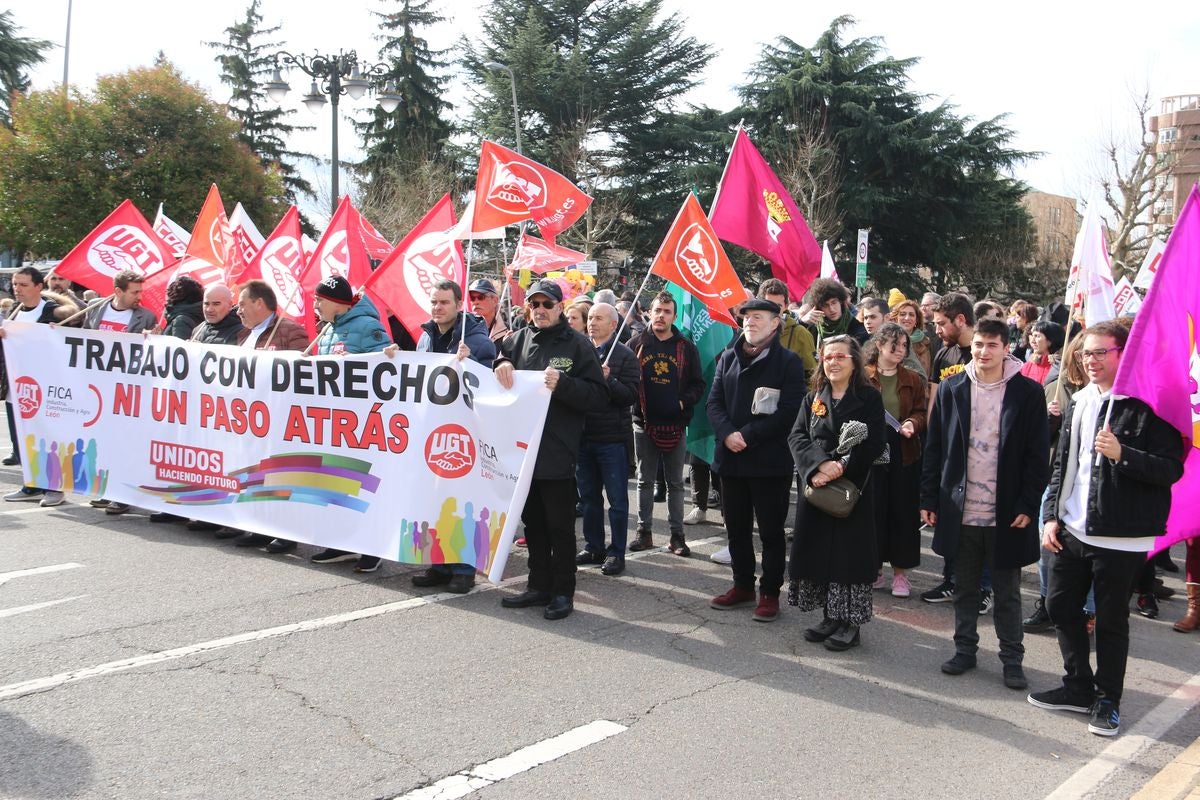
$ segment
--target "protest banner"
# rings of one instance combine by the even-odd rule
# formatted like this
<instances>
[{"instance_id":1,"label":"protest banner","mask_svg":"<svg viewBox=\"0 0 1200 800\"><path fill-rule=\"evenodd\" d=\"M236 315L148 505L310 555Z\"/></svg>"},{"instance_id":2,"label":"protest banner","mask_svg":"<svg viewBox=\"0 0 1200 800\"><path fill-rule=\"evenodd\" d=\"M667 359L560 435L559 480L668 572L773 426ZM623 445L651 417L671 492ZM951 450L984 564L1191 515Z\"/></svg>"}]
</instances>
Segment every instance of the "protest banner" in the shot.
<instances>
[{"instance_id":1,"label":"protest banner","mask_svg":"<svg viewBox=\"0 0 1200 800\"><path fill-rule=\"evenodd\" d=\"M167 337L129 335L6 322L5 350L27 485L97 496L155 511L164 511L272 536L414 564L470 563L496 581L500 578L529 488L550 396L540 372L516 372L512 391L504 391L487 368L446 355L411 353L313 357L224 346L206 346Z\"/></svg>"}]
</instances>

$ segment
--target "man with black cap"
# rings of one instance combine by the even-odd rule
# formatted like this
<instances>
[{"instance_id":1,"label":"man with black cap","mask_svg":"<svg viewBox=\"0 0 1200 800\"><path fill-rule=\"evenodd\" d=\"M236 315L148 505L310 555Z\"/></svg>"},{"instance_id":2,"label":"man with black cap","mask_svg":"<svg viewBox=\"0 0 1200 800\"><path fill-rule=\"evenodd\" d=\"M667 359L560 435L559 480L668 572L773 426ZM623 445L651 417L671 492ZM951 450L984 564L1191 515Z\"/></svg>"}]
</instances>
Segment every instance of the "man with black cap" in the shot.
<instances>
[{"instance_id":1,"label":"man with black cap","mask_svg":"<svg viewBox=\"0 0 1200 800\"><path fill-rule=\"evenodd\" d=\"M563 316L562 289L550 280L535 282L525 296L532 323L502 341L494 369L497 379L506 390L512 388L514 369L544 371L544 385L552 392L529 492L522 514L529 555L528 587L524 592L500 601L507 608L545 606L544 617L551 620L563 619L573 611L576 566L575 507L577 492L575 472L586 413L603 409L610 394L594 347L586 337L570 328Z\"/></svg>"},{"instance_id":2,"label":"man with black cap","mask_svg":"<svg viewBox=\"0 0 1200 800\"><path fill-rule=\"evenodd\" d=\"M472 312L483 319L487 327L489 338L494 342L500 342L512 333L499 307L500 303L499 295L494 284L489 279L481 278L473 282L468 289L468 294L471 304Z\"/></svg>"},{"instance_id":3,"label":"man with black cap","mask_svg":"<svg viewBox=\"0 0 1200 800\"><path fill-rule=\"evenodd\" d=\"M776 619L779 612L779 593L783 583L786 541L784 531L795 464L787 440L808 389L802 359L780 343L781 306L769 300L755 297L742 304L743 333L719 356L706 409L717 439L712 469L721 479L723 509L735 586L709 603L715 609L729 609L754 602L755 557L752 536L756 519L762 546L762 569L758 600L753 619L764 623Z\"/></svg>"},{"instance_id":4,"label":"man with black cap","mask_svg":"<svg viewBox=\"0 0 1200 800\"><path fill-rule=\"evenodd\" d=\"M333 274L321 281L315 289L315 309L324 326L317 340L316 351L318 355L349 355L383 351L390 342L374 305L366 295L356 295L345 277ZM363 573L376 571L381 560L377 557L366 555L359 556L334 548L328 548L310 558L311 562L320 564L357 559L354 571Z\"/></svg>"}]
</instances>

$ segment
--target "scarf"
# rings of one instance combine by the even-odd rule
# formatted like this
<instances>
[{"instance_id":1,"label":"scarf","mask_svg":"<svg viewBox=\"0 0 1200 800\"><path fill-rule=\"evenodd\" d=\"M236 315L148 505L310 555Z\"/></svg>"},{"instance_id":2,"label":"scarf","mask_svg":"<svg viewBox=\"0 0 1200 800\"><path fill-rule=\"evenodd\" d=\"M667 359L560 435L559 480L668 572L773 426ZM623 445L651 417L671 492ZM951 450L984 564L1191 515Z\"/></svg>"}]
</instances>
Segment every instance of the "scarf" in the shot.
<instances>
[{"instance_id":1,"label":"scarf","mask_svg":"<svg viewBox=\"0 0 1200 800\"><path fill-rule=\"evenodd\" d=\"M835 323L829 324L827 319L823 319L820 324L819 329L822 338L828 338L839 335L843 335L848 332L851 316L847 309L843 309L843 313Z\"/></svg>"}]
</instances>

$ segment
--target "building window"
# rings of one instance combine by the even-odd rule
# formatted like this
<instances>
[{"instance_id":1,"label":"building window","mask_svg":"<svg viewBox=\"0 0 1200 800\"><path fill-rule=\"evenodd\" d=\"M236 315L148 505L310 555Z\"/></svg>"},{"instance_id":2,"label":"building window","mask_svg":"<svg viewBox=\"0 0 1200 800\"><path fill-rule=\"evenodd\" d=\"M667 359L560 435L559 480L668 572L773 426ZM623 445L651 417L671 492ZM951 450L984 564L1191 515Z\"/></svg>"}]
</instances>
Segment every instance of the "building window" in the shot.
<instances>
[{"instance_id":1,"label":"building window","mask_svg":"<svg viewBox=\"0 0 1200 800\"><path fill-rule=\"evenodd\" d=\"M1050 207L1048 210L1048 220L1050 225L1058 225L1061 221L1061 209L1057 207Z\"/></svg>"},{"instance_id":2,"label":"building window","mask_svg":"<svg viewBox=\"0 0 1200 800\"><path fill-rule=\"evenodd\" d=\"M1165 144L1175 142L1177 135L1177 128L1172 127L1162 129L1159 133L1159 143Z\"/></svg>"}]
</instances>

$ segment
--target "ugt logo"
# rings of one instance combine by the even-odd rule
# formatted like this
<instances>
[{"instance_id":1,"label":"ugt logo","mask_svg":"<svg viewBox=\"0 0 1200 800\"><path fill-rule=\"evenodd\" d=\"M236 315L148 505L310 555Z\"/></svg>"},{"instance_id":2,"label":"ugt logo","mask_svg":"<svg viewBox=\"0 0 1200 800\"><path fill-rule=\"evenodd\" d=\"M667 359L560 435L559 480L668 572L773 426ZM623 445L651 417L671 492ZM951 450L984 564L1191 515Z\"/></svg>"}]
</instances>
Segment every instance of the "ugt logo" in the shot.
<instances>
[{"instance_id":1,"label":"ugt logo","mask_svg":"<svg viewBox=\"0 0 1200 800\"><path fill-rule=\"evenodd\" d=\"M712 284L716 276L719 263L718 258L718 246L703 226L698 223L694 223L685 230L676 247L675 260L681 276L692 292L700 296L711 297L718 296Z\"/></svg>"},{"instance_id":2,"label":"ugt logo","mask_svg":"<svg viewBox=\"0 0 1200 800\"><path fill-rule=\"evenodd\" d=\"M15 402L22 419L31 419L38 411L42 402L42 392L39 384L30 376L21 376L12 383L15 393Z\"/></svg>"},{"instance_id":3,"label":"ugt logo","mask_svg":"<svg viewBox=\"0 0 1200 800\"><path fill-rule=\"evenodd\" d=\"M143 274L156 270L163 262L157 247L145 232L133 226L122 224L107 229L93 241L87 252L88 263L96 272L113 278L120 271L128 269Z\"/></svg>"},{"instance_id":4,"label":"ugt logo","mask_svg":"<svg viewBox=\"0 0 1200 800\"><path fill-rule=\"evenodd\" d=\"M476 449L474 439L466 429L456 424L444 424L435 429L427 439L424 450L426 461L432 472L440 477L452 479L461 477L471 472L476 460Z\"/></svg>"},{"instance_id":5,"label":"ugt logo","mask_svg":"<svg viewBox=\"0 0 1200 800\"><path fill-rule=\"evenodd\" d=\"M522 216L531 211L545 207L548 191L543 177L534 169L520 162L497 164L492 185L486 198L488 205L500 212L515 216Z\"/></svg>"}]
</instances>

